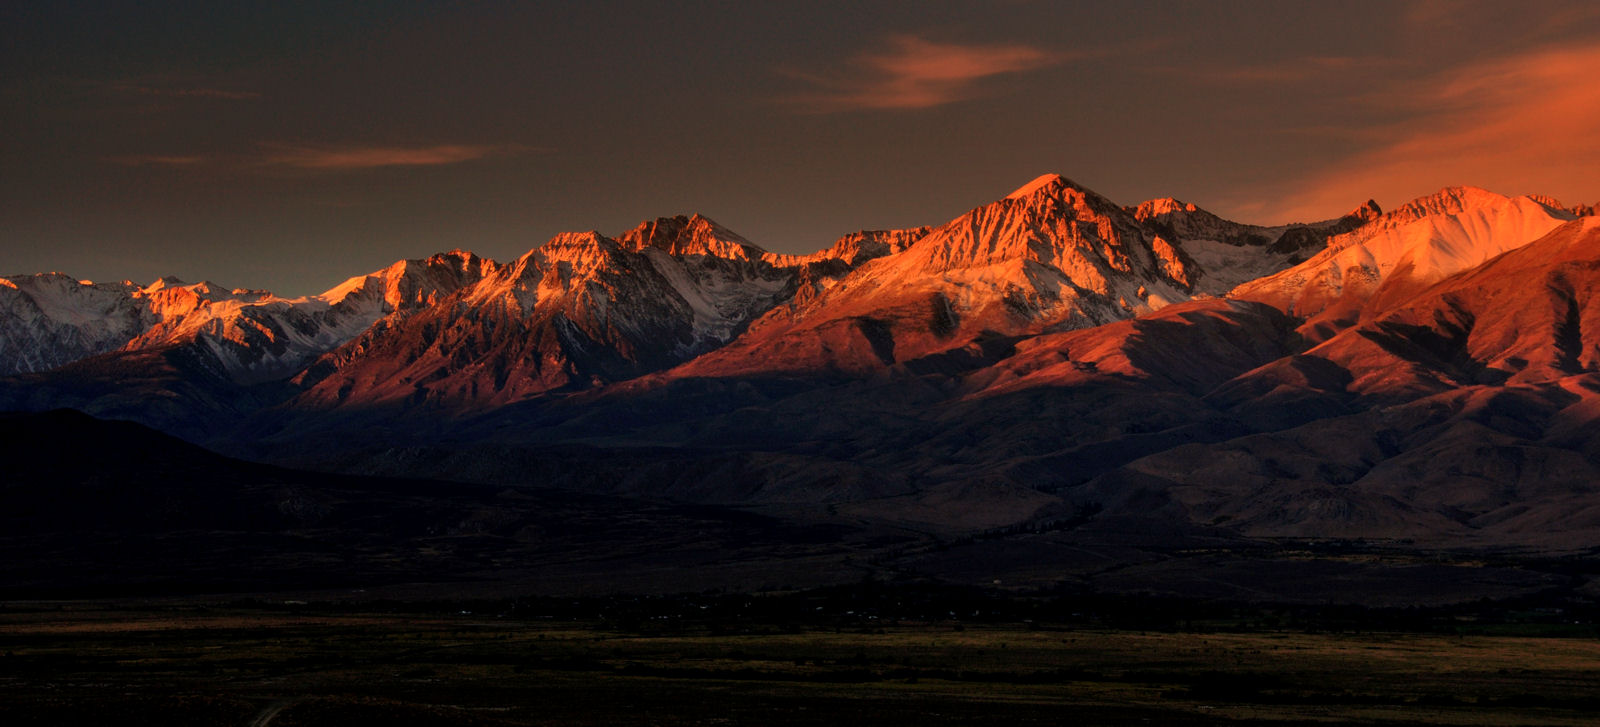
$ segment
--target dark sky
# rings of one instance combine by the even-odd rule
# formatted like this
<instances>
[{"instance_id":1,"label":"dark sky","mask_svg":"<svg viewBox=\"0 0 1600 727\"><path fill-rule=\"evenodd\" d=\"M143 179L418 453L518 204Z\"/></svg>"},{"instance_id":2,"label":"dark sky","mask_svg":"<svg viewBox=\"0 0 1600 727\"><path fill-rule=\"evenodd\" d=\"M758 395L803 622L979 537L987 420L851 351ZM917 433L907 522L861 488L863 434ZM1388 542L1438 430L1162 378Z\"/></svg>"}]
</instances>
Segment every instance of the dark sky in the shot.
<instances>
[{"instance_id":1,"label":"dark sky","mask_svg":"<svg viewBox=\"0 0 1600 727\"><path fill-rule=\"evenodd\" d=\"M1124 204L1171 195L1241 221L1269 223L1337 216L1371 197L1387 208L1446 185L1471 184L1510 194L1542 192L1576 204L1600 197L1600 3L970 2L128 3L24 2L0 4L0 274L57 270L98 281L171 275L298 296L394 261L458 247L508 261L560 231L596 229L613 235L651 217L700 211L773 251L810 252L853 230L941 223L1047 172L1060 172Z\"/></svg>"}]
</instances>

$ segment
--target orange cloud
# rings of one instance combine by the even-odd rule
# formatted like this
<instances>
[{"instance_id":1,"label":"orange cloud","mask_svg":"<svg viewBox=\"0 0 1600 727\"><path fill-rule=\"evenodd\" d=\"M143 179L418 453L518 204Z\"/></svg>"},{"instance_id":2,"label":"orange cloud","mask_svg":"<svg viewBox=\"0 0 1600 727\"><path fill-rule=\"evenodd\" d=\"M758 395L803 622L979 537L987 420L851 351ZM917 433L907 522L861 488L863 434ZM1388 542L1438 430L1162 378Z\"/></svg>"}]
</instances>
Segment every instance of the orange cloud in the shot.
<instances>
[{"instance_id":1,"label":"orange cloud","mask_svg":"<svg viewBox=\"0 0 1600 727\"><path fill-rule=\"evenodd\" d=\"M808 113L830 113L865 110L903 110L936 107L980 96L980 82L995 76L1050 67L1071 60L1071 55L1018 44L966 45L934 42L910 35L890 36L885 50L858 54L844 70L824 75L789 72L785 73L812 86L816 90L781 99L785 103Z\"/></svg>"},{"instance_id":2,"label":"orange cloud","mask_svg":"<svg viewBox=\"0 0 1600 727\"><path fill-rule=\"evenodd\" d=\"M1476 185L1511 194L1538 192L1580 201L1600 197L1600 132L1600 86L1594 73L1600 68L1600 44L1535 51L1455 68L1419 84L1405 84L1381 91L1375 98L1409 113L1407 120L1377 130L1376 140L1369 148L1334 166L1262 195L1286 200L1263 211L1276 221L1320 219L1339 214L1363 200L1377 197L1387 208L1448 185Z\"/></svg>"},{"instance_id":3,"label":"orange cloud","mask_svg":"<svg viewBox=\"0 0 1600 727\"><path fill-rule=\"evenodd\" d=\"M260 163L264 165L323 171L358 170L386 167L435 166L461 163L524 150L520 147L504 145L468 145L447 144L418 147L378 146L336 147L324 146L292 146L270 147L267 154Z\"/></svg>"}]
</instances>

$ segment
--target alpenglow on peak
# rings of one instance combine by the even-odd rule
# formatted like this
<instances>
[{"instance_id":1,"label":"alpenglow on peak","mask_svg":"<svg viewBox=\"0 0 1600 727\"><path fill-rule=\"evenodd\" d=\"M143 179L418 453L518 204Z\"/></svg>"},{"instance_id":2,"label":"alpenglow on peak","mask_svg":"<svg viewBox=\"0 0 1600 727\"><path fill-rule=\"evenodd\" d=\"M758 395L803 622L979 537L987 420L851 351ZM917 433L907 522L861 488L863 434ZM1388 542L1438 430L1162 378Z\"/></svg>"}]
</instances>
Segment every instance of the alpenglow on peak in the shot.
<instances>
[{"instance_id":1,"label":"alpenglow on peak","mask_svg":"<svg viewBox=\"0 0 1600 727\"><path fill-rule=\"evenodd\" d=\"M1047 173L1038 177L1007 195L1005 199L1020 199L1031 195L1040 189L1052 185L1065 183L1070 184L1062 175L1055 173Z\"/></svg>"}]
</instances>

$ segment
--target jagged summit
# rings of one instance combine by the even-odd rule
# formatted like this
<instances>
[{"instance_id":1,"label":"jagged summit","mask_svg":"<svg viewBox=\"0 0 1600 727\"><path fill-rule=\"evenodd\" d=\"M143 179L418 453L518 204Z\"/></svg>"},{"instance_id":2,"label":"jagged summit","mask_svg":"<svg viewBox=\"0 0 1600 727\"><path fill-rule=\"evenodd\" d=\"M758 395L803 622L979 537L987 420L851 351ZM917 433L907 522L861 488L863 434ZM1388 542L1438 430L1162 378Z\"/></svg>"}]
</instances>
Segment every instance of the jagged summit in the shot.
<instances>
[{"instance_id":1,"label":"jagged summit","mask_svg":"<svg viewBox=\"0 0 1600 727\"><path fill-rule=\"evenodd\" d=\"M1595 215L1600 204L1582 204L1568 205L1553 196L1540 194L1529 194L1528 197L1550 209L1554 212L1564 212L1581 218Z\"/></svg>"},{"instance_id":2,"label":"jagged summit","mask_svg":"<svg viewBox=\"0 0 1600 727\"><path fill-rule=\"evenodd\" d=\"M202 280L194 284L186 286L181 286L189 289L198 294L208 296L231 294L234 289L226 286L219 285L209 280Z\"/></svg>"},{"instance_id":3,"label":"jagged summit","mask_svg":"<svg viewBox=\"0 0 1600 727\"><path fill-rule=\"evenodd\" d=\"M501 405L558 390L584 388L661 369L726 343L755 318L799 290L799 266L775 266L760 248L705 216L658 217L612 239L596 231L560 233L508 264L487 270L480 280L462 286L449 305L435 305L373 327L323 357L295 379L308 389L297 400L299 406L315 409L398 405L413 400L452 410Z\"/></svg>"},{"instance_id":4,"label":"jagged summit","mask_svg":"<svg viewBox=\"0 0 1600 727\"><path fill-rule=\"evenodd\" d=\"M790 267L819 265L841 273L877 258L901 253L930 232L934 228L924 226L915 228L882 230L863 230L842 236L829 247L807 255L764 253L762 259L777 267Z\"/></svg>"},{"instance_id":5,"label":"jagged summit","mask_svg":"<svg viewBox=\"0 0 1600 727\"><path fill-rule=\"evenodd\" d=\"M496 265L468 252L455 251L420 260L405 260L368 275L354 277L320 295L286 299L261 289L231 288L207 281L190 284L170 275L143 286L129 282L104 284L73 280L68 276L6 278L9 290L0 290L0 373L23 373L45 370L91 356L119 352L123 354L182 348L204 361L208 369L243 383L289 376L313 357L349 340L385 316L436 304L447 294L481 278Z\"/></svg>"},{"instance_id":6,"label":"jagged summit","mask_svg":"<svg viewBox=\"0 0 1600 727\"><path fill-rule=\"evenodd\" d=\"M1368 221L1375 219L1382 215L1383 211L1379 205L1375 200L1370 199L1344 216L1347 218L1353 218Z\"/></svg>"},{"instance_id":7,"label":"jagged summit","mask_svg":"<svg viewBox=\"0 0 1600 727\"><path fill-rule=\"evenodd\" d=\"M526 269L531 261L552 260L580 263L593 260L596 255L615 250L621 249L616 241L594 230L579 232L564 232L556 234L544 243L526 252L509 266Z\"/></svg>"},{"instance_id":8,"label":"jagged summit","mask_svg":"<svg viewBox=\"0 0 1600 727\"><path fill-rule=\"evenodd\" d=\"M618 236L617 241L625 248L637 252L647 248L656 248L673 255L708 255L722 258L744 260L760 259L767 252L748 240L711 219L697 213L689 216L664 217L642 222L637 227Z\"/></svg>"},{"instance_id":9,"label":"jagged summit","mask_svg":"<svg viewBox=\"0 0 1600 727\"><path fill-rule=\"evenodd\" d=\"M1144 201L1135 207L1125 209L1137 220L1169 238L1177 240L1210 240L1235 245L1263 245L1271 242L1271 235L1262 232L1260 227L1228 221L1194 204L1167 197Z\"/></svg>"},{"instance_id":10,"label":"jagged summit","mask_svg":"<svg viewBox=\"0 0 1600 727\"><path fill-rule=\"evenodd\" d=\"M1370 249L1374 239L1403 245L1387 248L1381 252L1396 252L1407 246L1430 244L1435 250L1466 256L1456 262L1439 261L1455 271L1543 235L1562 221L1574 219L1571 213L1559 208L1552 209L1528 196L1511 197L1476 187L1445 187L1432 194L1412 200L1374 219L1371 225L1356 233L1347 234L1329 242L1331 252L1359 245ZM1408 230L1403 240L1383 233L1403 229Z\"/></svg>"},{"instance_id":11,"label":"jagged summit","mask_svg":"<svg viewBox=\"0 0 1600 727\"><path fill-rule=\"evenodd\" d=\"M187 284L178 277L169 275L161 277L144 287L144 291L152 292L168 288L185 286Z\"/></svg>"},{"instance_id":12,"label":"jagged summit","mask_svg":"<svg viewBox=\"0 0 1600 727\"><path fill-rule=\"evenodd\" d=\"M368 314L380 315L435 304L444 296L478 281L500 268L499 264L469 251L454 249L449 252L436 254L424 259L401 260L373 273L353 277L316 297L330 305L337 305L361 300L374 307Z\"/></svg>"},{"instance_id":13,"label":"jagged summit","mask_svg":"<svg viewBox=\"0 0 1600 727\"><path fill-rule=\"evenodd\" d=\"M1501 205L1511 198L1476 186L1453 186L1443 188L1432 194L1414 199L1391 211L1384 222L1391 224L1398 224L1433 215L1456 215L1471 209L1483 209Z\"/></svg>"},{"instance_id":14,"label":"jagged summit","mask_svg":"<svg viewBox=\"0 0 1600 727\"><path fill-rule=\"evenodd\" d=\"M918 237L902 252L872 259L815 296L766 315L733 344L684 366L683 375L817 371L857 372L965 346L988 335L1027 335L1049 329L1080 328L1129 317L1188 298L1192 271L1182 251L1143 226L1123 208L1060 175L1043 175L1011 195L974 209Z\"/></svg>"},{"instance_id":15,"label":"jagged summit","mask_svg":"<svg viewBox=\"0 0 1600 727\"><path fill-rule=\"evenodd\" d=\"M977 208L937 229L906 251L903 269L931 273L1031 261L1045 264L1079 278L1075 284L1103 295L1109 293L1104 278L1105 269L1129 274L1161 267L1154 254L1138 251L1153 244L1135 220L1120 207L1093 191L1075 184L1058 174L1043 175L1004 199Z\"/></svg>"},{"instance_id":16,"label":"jagged summit","mask_svg":"<svg viewBox=\"0 0 1600 727\"><path fill-rule=\"evenodd\" d=\"M1554 211L1558 211L1571 212L1572 209L1553 196L1535 193L1530 193L1527 197Z\"/></svg>"},{"instance_id":17,"label":"jagged summit","mask_svg":"<svg viewBox=\"0 0 1600 727\"><path fill-rule=\"evenodd\" d=\"M1047 173L1040 176L1013 191L1004 198L1010 200L1021 199L1032 195L1040 190L1052 187L1065 186L1076 187L1074 183L1057 173Z\"/></svg>"},{"instance_id":18,"label":"jagged summit","mask_svg":"<svg viewBox=\"0 0 1600 727\"><path fill-rule=\"evenodd\" d=\"M1147 200L1134 207L1133 213L1140 221L1180 213L1193 213L1203 211L1193 203L1186 203L1171 197Z\"/></svg>"}]
</instances>

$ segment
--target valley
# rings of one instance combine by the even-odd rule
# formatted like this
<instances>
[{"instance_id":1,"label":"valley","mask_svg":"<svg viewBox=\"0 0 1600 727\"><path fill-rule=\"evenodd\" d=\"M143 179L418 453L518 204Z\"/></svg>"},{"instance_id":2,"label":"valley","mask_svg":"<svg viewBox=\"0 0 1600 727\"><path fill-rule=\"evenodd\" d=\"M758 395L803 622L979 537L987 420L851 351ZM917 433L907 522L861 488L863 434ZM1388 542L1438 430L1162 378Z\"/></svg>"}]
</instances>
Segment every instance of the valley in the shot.
<instances>
[{"instance_id":1,"label":"valley","mask_svg":"<svg viewBox=\"0 0 1600 727\"><path fill-rule=\"evenodd\" d=\"M1549 626L1459 620L1443 613L1414 614L1410 629L1333 619L1329 613L1209 609L1171 622L1146 605L1146 622L1122 614L1131 628L1107 628L1104 614L1082 603L1009 601L924 593L842 589L780 596L415 603L377 602L347 606L289 601L8 604L0 614L0 682L6 694L0 713L9 725L56 724L63 718L131 724L636 724L701 725L751 720L769 724L880 724L886 719L935 724L1056 724L1065 719L1101 724L1318 724L1586 725L1598 703L1594 626ZM974 609L957 617L924 613L931 602Z\"/></svg>"}]
</instances>

